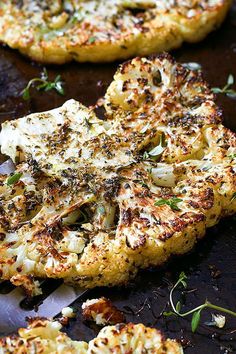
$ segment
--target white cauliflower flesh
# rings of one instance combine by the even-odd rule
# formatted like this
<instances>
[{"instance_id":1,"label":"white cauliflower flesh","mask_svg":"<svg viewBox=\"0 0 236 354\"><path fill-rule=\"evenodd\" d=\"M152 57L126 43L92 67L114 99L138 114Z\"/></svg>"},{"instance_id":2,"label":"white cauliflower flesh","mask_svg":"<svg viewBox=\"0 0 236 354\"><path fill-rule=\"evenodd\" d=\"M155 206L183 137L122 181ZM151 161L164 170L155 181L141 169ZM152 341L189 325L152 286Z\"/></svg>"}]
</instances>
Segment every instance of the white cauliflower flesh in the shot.
<instances>
[{"instance_id":1,"label":"white cauliflower flesh","mask_svg":"<svg viewBox=\"0 0 236 354\"><path fill-rule=\"evenodd\" d=\"M131 352L153 354L183 354L182 347L176 341L168 339L166 340L162 334L157 330L153 328L148 328L141 324L134 324L130 323L126 325L109 326L102 329L96 338L92 340L88 343L80 341L73 341L64 333L60 331L61 325L57 322L39 318L30 321L28 328L24 329L19 329L19 334L4 338L0 338L0 354L15 354L19 353L26 354L30 353L41 354L97 354L114 353L118 354Z\"/></svg>"},{"instance_id":2,"label":"white cauliflower flesh","mask_svg":"<svg viewBox=\"0 0 236 354\"><path fill-rule=\"evenodd\" d=\"M115 0L46 1L26 0L16 3L11 0L0 1L0 41L20 51L34 60L47 63L61 64L72 60L98 62L106 62L133 57L137 55L145 55L169 50L180 46L184 41L193 42L201 40L210 32L219 26L224 19L231 4L231 0L176 0L137 0L133 1Z\"/></svg>"},{"instance_id":3,"label":"white cauliflower flesh","mask_svg":"<svg viewBox=\"0 0 236 354\"><path fill-rule=\"evenodd\" d=\"M17 120L3 123L0 135L1 151L17 162L15 177L11 175L10 184L7 175L0 175L0 265L1 277L23 287L32 295L40 293L37 278L62 278L68 283L87 287L120 285L126 283L142 268L161 265L173 255L185 253L192 249L196 242L205 235L206 228L213 226L224 216L235 214L236 200L234 196L236 189L236 135L222 125L220 111L214 101L214 96L199 72L189 70L177 63L168 54L150 58L136 58L120 66L104 97L105 119L100 121L93 110L73 100L68 101L61 107L45 113L35 113Z\"/></svg>"}]
</instances>

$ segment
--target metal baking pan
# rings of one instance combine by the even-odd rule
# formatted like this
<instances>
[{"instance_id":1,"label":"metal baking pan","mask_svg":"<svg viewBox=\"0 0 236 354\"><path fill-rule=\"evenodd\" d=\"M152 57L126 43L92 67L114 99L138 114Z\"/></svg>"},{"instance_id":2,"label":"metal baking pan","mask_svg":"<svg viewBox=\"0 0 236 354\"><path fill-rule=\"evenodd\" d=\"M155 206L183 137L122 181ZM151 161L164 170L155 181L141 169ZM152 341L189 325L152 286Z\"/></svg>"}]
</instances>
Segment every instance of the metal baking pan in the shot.
<instances>
[{"instance_id":1,"label":"metal baking pan","mask_svg":"<svg viewBox=\"0 0 236 354\"><path fill-rule=\"evenodd\" d=\"M219 225L209 230L205 239L199 243L192 253L183 257L174 259L162 269L141 272L136 279L127 288L98 288L90 291L72 305L78 312L76 319L72 320L65 330L72 338L79 340L89 340L97 334L99 328L83 322L81 318L81 304L84 299L102 296L107 296L125 313L127 321L138 322L161 329L170 337L180 339L185 349L185 353L206 353L210 354L223 353L236 353L236 319L228 316L225 326L222 330L205 326L203 322L211 320L211 313L207 311L203 313L203 320L196 334L191 333L190 319L170 318L164 318L161 314L168 302L170 286L175 282L180 272L185 271L188 276L188 292L181 295L184 302L191 308L203 302L207 298L217 304L236 310L236 216L221 221ZM110 82L117 67L118 63L99 65L71 63L60 67L52 66L48 67L49 76L53 77L60 73L65 83L65 96L60 96L53 92L41 93L34 91L30 102L23 101L20 93L31 78L39 76L43 66L31 62L16 52L5 47L0 47L0 120L14 119L32 112L44 111L59 106L66 100L72 98L76 99L87 105L94 104L98 98L102 96ZM205 77L212 86L222 86L226 83L228 75L232 73L236 79L236 0L232 10L221 28L207 37L202 43L191 45L185 45L180 49L172 53L179 62L199 62L202 66ZM225 125L236 132L236 101L220 95L217 102L223 110ZM10 315L14 322L14 311ZM0 325L2 320L0 307ZM6 304L8 300L8 294L6 294ZM5 157L1 156L2 162Z\"/></svg>"}]
</instances>

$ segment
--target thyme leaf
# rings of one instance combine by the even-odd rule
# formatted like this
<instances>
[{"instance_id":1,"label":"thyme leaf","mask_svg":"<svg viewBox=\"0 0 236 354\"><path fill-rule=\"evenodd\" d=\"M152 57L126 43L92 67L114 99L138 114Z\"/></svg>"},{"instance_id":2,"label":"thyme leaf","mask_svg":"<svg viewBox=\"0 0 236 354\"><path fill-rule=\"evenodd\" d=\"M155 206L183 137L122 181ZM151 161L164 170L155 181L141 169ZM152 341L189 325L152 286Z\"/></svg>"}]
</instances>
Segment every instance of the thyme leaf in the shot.
<instances>
[{"instance_id":1,"label":"thyme leaf","mask_svg":"<svg viewBox=\"0 0 236 354\"><path fill-rule=\"evenodd\" d=\"M30 98L30 91L31 87L35 86L38 91L41 90L47 92L51 90L55 90L58 94L63 95L65 94L63 86L63 82L60 75L57 75L54 81L49 81L47 70L44 68L40 78L34 78L30 80L25 88L22 92L22 96L24 100L29 100Z\"/></svg>"},{"instance_id":2,"label":"thyme leaf","mask_svg":"<svg viewBox=\"0 0 236 354\"><path fill-rule=\"evenodd\" d=\"M180 272L179 278L172 288L170 292L169 299L171 307L171 311L167 312L163 312L163 316L169 317L173 315L181 317L185 317L191 315L192 315L191 326L192 332L196 331L200 323L201 317L201 313L204 309L209 308L217 311L226 313L235 317L236 317L236 312L230 310L219 306L212 303L207 300L202 304L186 312L180 312L182 305L180 301L179 300L175 306L174 301L174 292L181 284L185 289L187 286L187 282L186 284L187 277L184 272Z\"/></svg>"},{"instance_id":3,"label":"thyme leaf","mask_svg":"<svg viewBox=\"0 0 236 354\"><path fill-rule=\"evenodd\" d=\"M190 62L188 63L183 63L182 66L190 70L195 71L201 70L202 68L201 64L194 62Z\"/></svg>"},{"instance_id":4,"label":"thyme leaf","mask_svg":"<svg viewBox=\"0 0 236 354\"><path fill-rule=\"evenodd\" d=\"M191 327L193 334L196 331L199 325L201 317L201 309L193 313L192 319L191 322Z\"/></svg>"},{"instance_id":5,"label":"thyme leaf","mask_svg":"<svg viewBox=\"0 0 236 354\"><path fill-rule=\"evenodd\" d=\"M185 289L187 288L187 281L186 283L187 278L186 274L183 272L181 272L180 275L180 282Z\"/></svg>"},{"instance_id":6,"label":"thyme leaf","mask_svg":"<svg viewBox=\"0 0 236 354\"><path fill-rule=\"evenodd\" d=\"M223 88L215 87L211 89L213 93L220 94L218 93L224 94L231 98L236 99L236 90L232 89L231 87L234 83L234 76L231 74L229 74L227 81L227 83Z\"/></svg>"},{"instance_id":7,"label":"thyme leaf","mask_svg":"<svg viewBox=\"0 0 236 354\"><path fill-rule=\"evenodd\" d=\"M182 305L180 301L178 301L176 305L176 309L179 313L180 312Z\"/></svg>"},{"instance_id":8,"label":"thyme leaf","mask_svg":"<svg viewBox=\"0 0 236 354\"><path fill-rule=\"evenodd\" d=\"M147 151L146 150L143 154L143 158L144 160L149 159L149 155Z\"/></svg>"},{"instance_id":9,"label":"thyme leaf","mask_svg":"<svg viewBox=\"0 0 236 354\"><path fill-rule=\"evenodd\" d=\"M179 211L181 209L176 205L182 201L182 199L174 197L173 198L167 199L161 199L155 202L154 205L157 206L168 205L173 210ZM185 281L183 280L182 280L183 282Z\"/></svg>"},{"instance_id":10,"label":"thyme leaf","mask_svg":"<svg viewBox=\"0 0 236 354\"><path fill-rule=\"evenodd\" d=\"M236 192L234 192L232 196L231 201L234 201L236 198Z\"/></svg>"},{"instance_id":11,"label":"thyme leaf","mask_svg":"<svg viewBox=\"0 0 236 354\"><path fill-rule=\"evenodd\" d=\"M97 38L94 36L90 37L88 40L88 44L91 44L95 42Z\"/></svg>"},{"instance_id":12,"label":"thyme leaf","mask_svg":"<svg viewBox=\"0 0 236 354\"><path fill-rule=\"evenodd\" d=\"M171 311L168 312L164 311L163 314L165 317L176 316L177 316L175 312Z\"/></svg>"},{"instance_id":13,"label":"thyme leaf","mask_svg":"<svg viewBox=\"0 0 236 354\"><path fill-rule=\"evenodd\" d=\"M23 174L18 172L16 173L15 173L7 178L6 183L9 186L16 184L20 179Z\"/></svg>"}]
</instances>

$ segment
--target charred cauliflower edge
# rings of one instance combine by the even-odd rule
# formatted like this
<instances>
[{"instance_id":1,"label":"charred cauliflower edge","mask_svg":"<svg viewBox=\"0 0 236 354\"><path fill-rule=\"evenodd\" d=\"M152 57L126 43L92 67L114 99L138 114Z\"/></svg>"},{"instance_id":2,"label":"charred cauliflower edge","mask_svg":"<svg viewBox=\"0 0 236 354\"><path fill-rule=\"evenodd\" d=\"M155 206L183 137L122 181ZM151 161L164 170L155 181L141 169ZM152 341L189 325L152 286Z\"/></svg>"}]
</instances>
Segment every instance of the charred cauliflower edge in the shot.
<instances>
[{"instance_id":1,"label":"charred cauliflower edge","mask_svg":"<svg viewBox=\"0 0 236 354\"><path fill-rule=\"evenodd\" d=\"M179 47L184 42L196 42L203 39L207 34L219 26L223 21L232 2L231 0L191 0L187 1L181 0L174 1L170 0L136 0L132 1L122 0L116 0L60 1L37 1L29 0L19 1L3 0L0 5L0 41L28 56L34 60L47 63L61 64L73 60L81 62L106 62L133 57L137 55L143 56Z\"/></svg>"},{"instance_id":2,"label":"charred cauliflower edge","mask_svg":"<svg viewBox=\"0 0 236 354\"><path fill-rule=\"evenodd\" d=\"M183 352L181 345L175 341L170 339L165 339L161 332L153 328L148 328L141 324L121 324L114 326L108 326L103 328L99 333L97 337L88 343L80 341L73 341L64 333L60 331L61 327L60 323L56 321L52 321L41 318L31 319L28 327L19 329L18 335L14 335L3 338L0 338L0 354L13 353L19 353L23 354L34 353L50 354L57 353L77 354L116 353L130 353L136 351L141 353L160 354L182 354Z\"/></svg>"}]
</instances>

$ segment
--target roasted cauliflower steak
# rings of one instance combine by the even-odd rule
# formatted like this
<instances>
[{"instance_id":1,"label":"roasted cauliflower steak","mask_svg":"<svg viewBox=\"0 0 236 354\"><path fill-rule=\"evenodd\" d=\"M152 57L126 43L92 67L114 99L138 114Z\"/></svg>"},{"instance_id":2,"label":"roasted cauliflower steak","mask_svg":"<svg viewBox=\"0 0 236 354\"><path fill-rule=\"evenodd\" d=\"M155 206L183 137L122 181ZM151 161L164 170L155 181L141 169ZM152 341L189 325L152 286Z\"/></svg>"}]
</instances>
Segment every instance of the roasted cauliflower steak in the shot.
<instances>
[{"instance_id":1,"label":"roasted cauliflower steak","mask_svg":"<svg viewBox=\"0 0 236 354\"><path fill-rule=\"evenodd\" d=\"M56 321L52 321L40 318L30 320L28 328L23 328L19 329L18 334L0 339L0 354L18 353L25 354L31 353L50 354L98 354L115 353L113 354L130 353L165 354L183 354L182 346L175 341L170 339L165 339L161 332L153 328L148 328L141 324L134 324L130 323L104 327L99 333L97 337L92 340L88 343L80 341L71 340L65 333L61 332L61 327L60 323Z\"/></svg>"},{"instance_id":2,"label":"roasted cauliflower steak","mask_svg":"<svg viewBox=\"0 0 236 354\"><path fill-rule=\"evenodd\" d=\"M192 71L177 63L167 54L149 58L136 58L121 65L100 104L104 107L105 115L103 119L98 118L93 107L88 108L73 100L67 101L62 107L43 113L35 113L23 118L3 123L0 137L1 151L15 161L18 180L13 184L9 184L7 176L1 175L0 194L1 198L0 221L1 228L0 253L1 278L23 287L32 295L40 293L38 278L62 278L68 283L85 287L124 285L134 277L139 269L162 265L173 255L183 254L191 250L199 239L205 235L207 228L217 224L221 217L234 214L236 209L236 158L236 134L222 125L222 115L214 100L214 96L208 86L203 80L200 72Z\"/></svg>"},{"instance_id":3,"label":"roasted cauliflower steak","mask_svg":"<svg viewBox=\"0 0 236 354\"><path fill-rule=\"evenodd\" d=\"M71 60L97 62L104 62L133 57L137 55L142 56L164 51L179 47L184 42L196 42L203 39L207 34L222 23L232 2L228 0L138 0L129 1L125 0L68 0L64 1L60 0L53 1L49 0L25 0L21 1L3 0L0 3L0 41L28 56L34 60L46 63L62 64Z\"/></svg>"}]
</instances>

